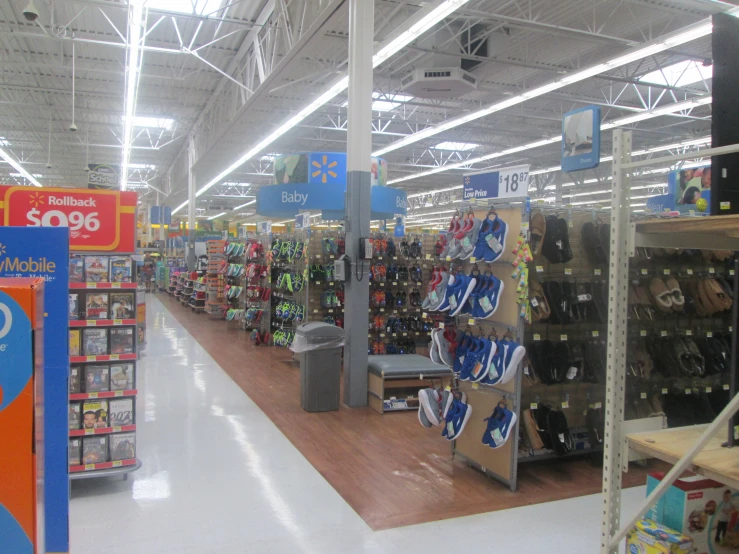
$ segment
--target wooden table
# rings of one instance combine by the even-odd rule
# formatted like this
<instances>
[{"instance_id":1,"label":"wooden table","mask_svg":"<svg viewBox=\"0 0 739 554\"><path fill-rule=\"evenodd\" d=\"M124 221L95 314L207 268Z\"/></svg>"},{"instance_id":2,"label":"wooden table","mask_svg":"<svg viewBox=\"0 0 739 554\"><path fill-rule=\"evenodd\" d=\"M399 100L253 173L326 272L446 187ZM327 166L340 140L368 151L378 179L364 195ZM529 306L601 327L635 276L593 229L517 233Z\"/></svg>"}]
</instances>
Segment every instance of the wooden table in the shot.
<instances>
[{"instance_id":1,"label":"wooden table","mask_svg":"<svg viewBox=\"0 0 739 554\"><path fill-rule=\"evenodd\" d=\"M673 464L677 462L693 445L708 426L708 424L628 434L626 438L630 448ZM722 443L726 442L727 429L723 427L720 431L693 460L692 471L720 482L734 489L739 489L739 446L732 449L721 447Z\"/></svg>"}]
</instances>

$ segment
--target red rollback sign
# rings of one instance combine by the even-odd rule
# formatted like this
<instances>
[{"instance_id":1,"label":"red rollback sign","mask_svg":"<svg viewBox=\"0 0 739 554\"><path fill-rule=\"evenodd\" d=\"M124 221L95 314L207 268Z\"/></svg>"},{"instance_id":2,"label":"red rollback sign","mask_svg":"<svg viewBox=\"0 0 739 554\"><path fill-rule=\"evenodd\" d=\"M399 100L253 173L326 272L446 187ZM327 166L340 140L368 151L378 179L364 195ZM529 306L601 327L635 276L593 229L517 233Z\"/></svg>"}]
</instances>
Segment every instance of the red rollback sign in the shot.
<instances>
[{"instance_id":1,"label":"red rollback sign","mask_svg":"<svg viewBox=\"0 0 739 554\"><path fill-rule=\"evenodd\" d=\"M124 252L129 253L135 252L137 193L102 190L0 186L0 224L7 226L15 226L70 227L70 250L75 251Z\"/></svg>"}]
</instances>

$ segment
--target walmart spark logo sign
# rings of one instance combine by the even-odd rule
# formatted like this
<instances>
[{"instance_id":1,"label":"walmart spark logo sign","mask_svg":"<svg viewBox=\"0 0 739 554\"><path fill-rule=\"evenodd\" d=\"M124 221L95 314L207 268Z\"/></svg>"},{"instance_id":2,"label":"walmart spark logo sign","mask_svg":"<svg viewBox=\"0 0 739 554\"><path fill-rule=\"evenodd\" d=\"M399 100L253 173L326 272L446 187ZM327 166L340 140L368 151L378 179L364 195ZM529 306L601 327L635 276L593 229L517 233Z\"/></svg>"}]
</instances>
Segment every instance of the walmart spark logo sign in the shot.
<instances>
[{"instance_id":1,"label":"walmart spark logo sign","mask_svg":"<svg viewBox=\"0 0 739 554\"><path fill-rule=\"evenodd\" d=\"M323 153L319 152L310 154L310 175L309 184L328 184L345 183L346 179L346 153Z\"/></svg>"}]
</instances>

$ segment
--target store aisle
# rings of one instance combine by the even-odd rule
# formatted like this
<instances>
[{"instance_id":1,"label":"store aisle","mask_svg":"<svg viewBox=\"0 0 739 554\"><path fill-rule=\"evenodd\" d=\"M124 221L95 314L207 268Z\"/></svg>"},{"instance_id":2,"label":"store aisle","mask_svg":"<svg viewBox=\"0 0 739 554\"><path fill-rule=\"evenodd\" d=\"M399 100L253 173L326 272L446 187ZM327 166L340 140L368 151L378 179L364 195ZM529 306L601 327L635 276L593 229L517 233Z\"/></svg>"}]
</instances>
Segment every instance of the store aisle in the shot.
<instances>
[{"instance_id":1,"label":"store aisle","mask_svg":"<svg viewBox=\"0 0 739 554\"><path fill-rule=\"evenodd\" d=\"M241 389L237 386L152 294L148 301L148 346L139 366L137 412L138 454L144 466L125 481L118 478L76 481L72 488L72 550L73 554L164 553L375 553L402 548L405 552L454 551L475 553L508 548L520 553L550 551L596 552L599 538L600 499L598 495L376 532L372 531ZM624 513L644 496L642 486L624 492ZM388 502L403 502L389 497Z\"/></svg>"}]
</instances>

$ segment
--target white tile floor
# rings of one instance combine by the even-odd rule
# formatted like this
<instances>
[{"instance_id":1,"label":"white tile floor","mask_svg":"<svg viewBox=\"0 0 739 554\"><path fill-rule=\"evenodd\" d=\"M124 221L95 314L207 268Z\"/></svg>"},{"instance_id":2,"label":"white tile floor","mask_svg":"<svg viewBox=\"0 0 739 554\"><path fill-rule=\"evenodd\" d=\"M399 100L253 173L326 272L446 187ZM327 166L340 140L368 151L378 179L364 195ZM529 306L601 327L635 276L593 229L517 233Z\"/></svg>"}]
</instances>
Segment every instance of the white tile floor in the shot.
<instances>
[{"instance_id":1,"label":"white tile floor","mask_svg":"<svg viewBox=\"0 0 739 554\"><path fill-rule=\"evenodd\" d=\"M597 553L600 530L600 496L592 496L378 532L373 532L152 294L148 303L148 347L139 364L137 414L138 454L144 465L126 481L116 478L76 481L72 488L71 521L72 554L261 553L294 553L331 554L338 553L436 552ZM628 513L644 495L643 487L624 492L623 513Z\"/></svg>"}]
</instances>

